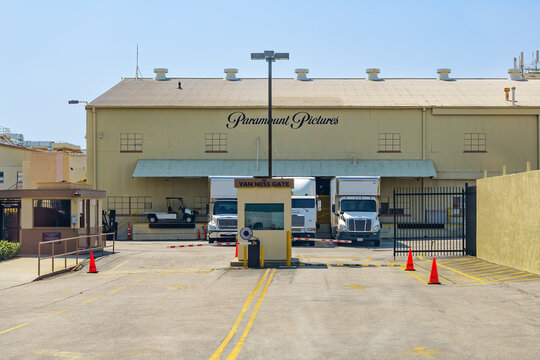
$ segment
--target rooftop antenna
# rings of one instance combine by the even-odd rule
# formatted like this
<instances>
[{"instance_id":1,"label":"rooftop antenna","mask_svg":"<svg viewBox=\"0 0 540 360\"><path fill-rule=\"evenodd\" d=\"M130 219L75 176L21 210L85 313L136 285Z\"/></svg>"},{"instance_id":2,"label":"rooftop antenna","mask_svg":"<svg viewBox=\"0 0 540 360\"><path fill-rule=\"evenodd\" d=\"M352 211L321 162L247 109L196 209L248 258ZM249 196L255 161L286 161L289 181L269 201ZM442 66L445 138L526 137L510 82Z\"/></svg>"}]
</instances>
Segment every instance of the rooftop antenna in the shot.
<instances>
[{"instance_id":1,"label":"rooftop antenna","mask_svg":"<svg viewBox=\"0 0 540 360\"><path fill-rule=\"evenodd\" d=\"M135 79L143 78L139 68L139 60L138 62L139 56L138 45L137 43L136 60L136 70Z\"/></svg>"}]
</instances>

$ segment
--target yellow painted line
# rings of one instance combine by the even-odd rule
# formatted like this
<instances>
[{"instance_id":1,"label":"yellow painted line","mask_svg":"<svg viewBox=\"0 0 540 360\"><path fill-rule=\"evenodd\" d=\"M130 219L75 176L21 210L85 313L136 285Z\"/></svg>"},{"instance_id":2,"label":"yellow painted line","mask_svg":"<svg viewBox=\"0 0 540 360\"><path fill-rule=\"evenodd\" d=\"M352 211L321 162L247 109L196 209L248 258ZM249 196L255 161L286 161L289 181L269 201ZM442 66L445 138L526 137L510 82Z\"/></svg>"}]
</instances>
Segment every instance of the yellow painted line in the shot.
<instances>
[{"instance_id":1,"label":"yellow painted line","mask_svg":"<svg viewBox=\"0 0 540 360\"><path fill-rule=\"evenodd\" d=\"M465 259L461 258L459 259L441 259L441 263L445 263L447 262L455 265L459 263L477 262L479 260L475 258L470 258Z\"/></svg>"},{"instance_id":2,"label":"yellow painted line","mask_svg":"<svg viewBox=\"0 0 540 360\"><path fill-rule=\"evenodd\" d=\"M518 271L512 271L514 272L500 274L493 276L487 276L485 277L501 278L512 276L521 275L519 276L529 274L531 273ZM498 280L499 279L495 279L491 281Z\"/></svg>"},{"instance_id":3,"label":"yellow painted line","mask_svg":"<svg viewBox=\"0 0 540 360\"><path fill-rule=\"evenodd\" d=\"M368 257L369 262L370 261L372 261L374 260L370 257Z\"/></svg>"},{"instance_id":4,"label":"yellow painted line","mask_svg":"<svg viewBox=\"0 0 540 360\"><path fill-rule=\"evenodd\" d=\"M227 360L235 360L238 356L243 346L255 319L270 284L277 269L273 269L265 285L253 310L248 323L241 337L230 354L227 358Z\"/></svg>"},{"instance_id":5,"label":"yellow painted line","mask_svg":"<svg viewBox=\"0 0 540 360\"><path fill-rule=\"evenodd\" d=\"M108 272L112 271L120 267L129 262L129 260L126 260L126 261L116 266L109 270L105 271L105 273Z\"/></svg>"},{"instance_id":6,"label":"yellow painted line","mask_svg":"<svg viewBox=\"0 0 540 360\"><path fill-rule=\"evenodd\" d=\"M104 296L99 296L85 301L81 304L86 304L94 301L99 299L103 297Z\"/></svg>"},{"instance_id":7,"label":"yellow painted line","mask_svg":"<svg viewBox=\"0 0 540 360\"><path fill-rule=\"evenodd\" d=\"M488 265L480 265L464 267L455 267L461 270L468 271L474 271L482 269L495 268L500 267L497 265L490 264Z\"/></svg>"},{"instance_id":8,"label":"yellow painted line","mask_svg":"<svg viewBox=\"0 0 540 360\"><path fill-rule=\"evenodd\" d=\"M136 284L144 280L144 278L140 278L140 279L134 281L132 284Z\"/></svg>"},{"instance_id":9,"label":"yellow painted line","mask_svg":"<svg viewBox=\"0 0 540 360\"><path fill-rule=\"evenodd\" d=\"M379 264L375 264L375 267L381 267L381 265Z\"/></svg>"},{"instance_id":10,"label":"yellow painted line","mask_svg":"<svg viewBox=\"0 0 540 360\"><path fill-rule=\"evenodd\" d=\"M68 311L68 309L64 309L64 310L59 311L55 313L50 314L44 317L44 318L48 318L52 317L56 315L58 315L67 311Z\"/></svg>"},{"instance_id":11,"label":"yellow painted line","mask_svg":"<svg viewBox=\"0 0 540 360\"><path fill-rule=\"evenodd\" d=\"M509 268L505 266L497 265L497 266L474 269L473 272L478 273L494 271L505 270L510 270Z\"/></svg>"},{"instance_id":12,"label":"yellow painted line","mask_svg":"<svg viewBox=\"0 0 540 360\"><path fill-rule=\"evenodd\" d=\"M410 271L408 271L402 270L406 273L414 277L419 280L423 283L427 285L427 281L423 279L417 275Z\"/></svg>"},{"instance_id":13,"label":"yellow painted line","mask_svg":"<svg viewBox=\"0 0 540 360\"><path fill-rule=\"evenodd\" d=\"M123 286L114 290L111 290L111 293L115 293L122 290L126 288L126 286Z\"/></svg>"},{"instance_id":14,"label":"yellow painted line","mask_svg":"<svg viewBox=\"0 0 540 360\"><path fill-rule=\"evenodd\" d=\"M336 264L336 266L343 266L343 264Z\"/></svg>"},{"instance_id":15,"label":"yellow painted line","mask_svg":"<svg viewBox=\"0 0 540 360\"><path fill-rule=\"evenodd\" d=\"M268 268L251 292L245 302L233 326L226 337L215 352L209 359L212 360L218 360L229 342L232 338L236 332L238 327L254 297L267 277L270 271Z\"/></svg>"},{"instance_id":16,"label":"yellow painted line","mask_svg":"<svg viewBox=\"0 0 540 360\"><path fill-rule=\"evenodd\" d=\"M504 270L488 272L486 273L482 272L481 275L484 277L489 277L496 274L507 273L523 273L518 271L517 271L514 269L504 269Z\"/></svg>"},{"instance_id":17,"label":"yellow painted line","mask_svg":"<svg viewBox=\"0 0 540 360\"><path fill-rule=\"evenodd\" d=\"M3 334L16 329L19 328L20 328L29 324L30 323L24 323L19 325L18 325L8 329L1 331L0 334Z\"/></svg>"},{"instance_id":18,"label":"yellow painted line","mask_svg":"<svg viewBox=\"0 0 540 360\"><path fill-rule=\"evenodd\" d=\"M505 280L505 282L523 281L540 280L540 277L536 277L532 278L516 279Z\"/></svg>"},{"instance_id":19,"label":"yellow painted line","mask_svg":"<svg viewBox=\"0 0 540 360\"><path fill-rule=\"evenodd\" d=\"M441 264L437 264L438 266L452 271L457 273L461 275L472 279L482 283L486 283L486 281L480 278L472 276L460 271L455 269ZM425 260L427 260L420 256L419 257L420 259Z\"/></svg>"},{"instance_id":20,"label":"yellow painted line","mask_svg":"<svg viewBox=\"0 0 540 360\"><path fill-rule=\"evenodd\" d=\"M510 279L519 278L529 276L536 276L534 275L536 274L528 273L527 274L515 276L508 277L500 279L492 280L489 282L495 282L504 281Z\"/></svg>"}]
</instances>

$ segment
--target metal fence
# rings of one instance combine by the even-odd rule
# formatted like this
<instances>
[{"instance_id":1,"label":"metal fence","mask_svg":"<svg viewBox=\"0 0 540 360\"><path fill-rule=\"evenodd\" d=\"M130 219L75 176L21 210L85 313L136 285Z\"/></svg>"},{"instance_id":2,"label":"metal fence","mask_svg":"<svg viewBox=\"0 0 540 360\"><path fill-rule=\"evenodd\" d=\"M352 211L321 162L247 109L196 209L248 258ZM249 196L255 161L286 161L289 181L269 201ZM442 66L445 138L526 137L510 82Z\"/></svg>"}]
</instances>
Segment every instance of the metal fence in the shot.
<instances>
[{"instance_id":1,"label":"metal fence","mask_svg":"<svg viewBox=\"0 0 540 360\"><path fill-rule=\"evenodd\" d=\"M465 188L457 187L427 187L425 188L395 188L393 194L394 234L394 256L407 255L410 248L412 253L432 256L465 255L466 193Z\"/></svg>"},{"instance_id":2,"label":"metal fence","mask_svg":"<svg viewBox=\"0 0 540 360\"><path fill-rule=\"evenodd\" d=\"M84 235L68 238L38 242L38 277L41 276L41 260L51 258L51 272L55 272L55 258L64 257L64 269L67 269L67 255L75 255L77 266L79 262L79 254L88 253L91 251L100 251L103 253L104 248L112 247L112 252L114 255L115 249L116 232L111 233L107 233L88 235ZM80 248L80 239L88 239L89 243L88 247ZM108 235L113 235L112 245L106 246L106 239ZM68 242L72 242L76 243L74 251L67 251L68 247ZM50 247L50 255L42 256L43 251L42 247Z\"/></svg>"}]
</instances>

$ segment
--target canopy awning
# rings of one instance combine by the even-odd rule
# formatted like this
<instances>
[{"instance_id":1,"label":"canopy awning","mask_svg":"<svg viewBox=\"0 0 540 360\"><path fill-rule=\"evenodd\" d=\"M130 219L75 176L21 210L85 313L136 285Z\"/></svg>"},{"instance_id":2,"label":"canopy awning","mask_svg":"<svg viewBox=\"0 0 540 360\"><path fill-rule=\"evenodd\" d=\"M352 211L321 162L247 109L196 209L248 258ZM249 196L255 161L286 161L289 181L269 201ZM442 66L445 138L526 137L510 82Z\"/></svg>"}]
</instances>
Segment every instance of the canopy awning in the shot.
<instances>
[{"instance_id":1,"label":"canopy awning","mask_svg":"<svg viewBox=\"0 0 540 360\"><path fill-rule=\"evenodd\" d=\"M432 160L357 160L354 164L353 160L273 160L273 176L370 176L393 177L436 177L436 172ZM195 159L140 159L137 164L132 176L137 178L152 177L197 177L220 176L267 176L267 160L251 160L217 160Z\"/></svg>"}]
</instances>

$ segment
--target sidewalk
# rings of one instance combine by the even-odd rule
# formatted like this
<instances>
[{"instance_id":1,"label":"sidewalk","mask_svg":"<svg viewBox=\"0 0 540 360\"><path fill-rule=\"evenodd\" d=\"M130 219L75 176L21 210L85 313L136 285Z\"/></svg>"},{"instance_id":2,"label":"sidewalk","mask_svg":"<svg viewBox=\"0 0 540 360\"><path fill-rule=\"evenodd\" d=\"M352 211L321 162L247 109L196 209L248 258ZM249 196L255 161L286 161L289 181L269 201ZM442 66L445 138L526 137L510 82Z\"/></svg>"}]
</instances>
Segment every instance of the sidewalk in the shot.
<instances>
[{"instance_id":1,"label":"sidewalk","mask_svg":"<svg viewBox=\"0 0 540 360\"><path fill-rule=\"evenodd\" d=\"M37 256L27 255L22 255L8 260L0 261L0 290L24 284L35 280L38 276L38 260ZM52 262L50 258L41 260L41 275L49 274L53 271L52 266ZM54 266L54 271L57 271L65 269L65 262L64 257L55 257ZM67 257L67 268L76 265L76 259L74 255ZM89 254L79 255L78 263L80 264L89 258Z\"/></svg>"}]
</instances>

